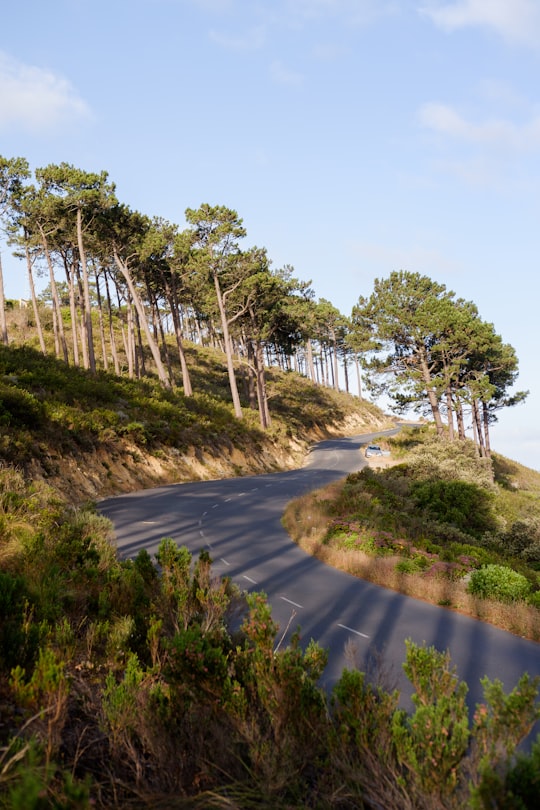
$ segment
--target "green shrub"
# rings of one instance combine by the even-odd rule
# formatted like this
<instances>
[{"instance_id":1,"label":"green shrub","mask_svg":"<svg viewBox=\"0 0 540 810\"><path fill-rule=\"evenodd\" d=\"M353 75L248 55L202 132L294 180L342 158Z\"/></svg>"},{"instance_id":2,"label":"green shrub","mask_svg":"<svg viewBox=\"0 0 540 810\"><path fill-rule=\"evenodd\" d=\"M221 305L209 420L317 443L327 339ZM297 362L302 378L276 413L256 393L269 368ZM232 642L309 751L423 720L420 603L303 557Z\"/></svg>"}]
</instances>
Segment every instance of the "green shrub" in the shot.
<instances>
[{"instance_id":1,"label":"green shrub","mask_svg":"<svg viewBox=\"0 0 540 810\"><path fill-rule=\"evenodd\" d=\"M8 671L16 665L27 666L32 662L36 654L40 635L39 628L36 624L27 620L31 610L29 603L26 582L22 576L14 575L0 570L0 670Z\"/></svg>"},{"instance_id":2,"label":"green shrub","mask_svg":"<svg viewBox=\"0 0 540 810\"><path fill-rule=\"evenodd\" d=\"M530 583L526 577L506 566L489 564L472 572L468 590L473 595L482 598L493 599L504 602L521 601L527 599L531 589Z\"/></svg>"},{"instance_id":3,"label":"green shrub","mask_svg":"<svg viewBox=\"0 0 540 810\"><path fill-rule=\"evenodd\" d=\"M42 403L31 393L23 389L2 383L0 383L0 423L14 428L21 427L28 427L34 429L42 425L45 417L45 409Z\"/></svg>"},{"instance_id":4,"label":"green shrub","mask_svg":"<svg viewBox=\"0 0 540 810\"><path fill-rule=\"evenodd\" d=\"M407 467L412 477L418 481L461 481L486 490L494 491L493 476L493 467L490 459L478 458L473 441L463 440L447 441L438 437L426 440L411 450L407 457Z\"/></svg>"},{"instance_id":5,"label":"green shrub","mask_svg":"<svg viewBox=\"0 0 540 810\"><path fill-rule=\"evenodd\" d=\"M412 574L424 571L429 567L429 563L426 557L418 555L410 559L401 560L396 564L395 568L399 573Z\"/></svg>"},{"instance_id":6,"label":"green shrub","mask_svg":"<svg viewBox=\"0 0 540 810\"><path fill-rule=\"evenodd\" d=\"M494 518L492 512L493 496L491 492L471 483L460 480L433 480L414 483L411 489L411 495L419 508L425 510L438 521L449 524L462 531L477 537L494 527Z\"/></svg>"}]
</instances>

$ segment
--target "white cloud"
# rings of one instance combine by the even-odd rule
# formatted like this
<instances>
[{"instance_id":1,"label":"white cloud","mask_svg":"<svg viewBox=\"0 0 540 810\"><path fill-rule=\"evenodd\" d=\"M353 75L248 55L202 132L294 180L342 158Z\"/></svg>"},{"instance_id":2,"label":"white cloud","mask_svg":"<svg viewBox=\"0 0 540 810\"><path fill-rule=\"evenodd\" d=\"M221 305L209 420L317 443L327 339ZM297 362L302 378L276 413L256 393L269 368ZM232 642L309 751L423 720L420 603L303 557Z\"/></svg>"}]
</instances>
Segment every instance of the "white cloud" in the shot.
<instances>
[{"instance_id":1,"label":"white cloud","mask_svg":"<svg viewBox=\"0 0 540 810\"><path fill-rule=\"evenodd\" d=\"M303 83L304 79L303 75L288 68L280 61L276 60L270 65L270 73L273 80L279 83L295 87L300 87Z\"/></svg>"},{"instance_id":2,"label":"white cloud","mask_svg":"<svg viewBox=\"0 0 540 810\"><path fill-rule=\"evenodd\" d=\"M79 96L69 81L49 70L21 63L0 51L0 129L19 128L35 133L55 130L74 120L87 119L91 116L89 107Z\"/></svg>"},{"instance_id":3,"label":"white cloud","mask_svg":"<svg viewBox=\"0 0 540 810\"><path fill-rule=\"evenodd\" d=\"M540 5L537 0L454 0L454 2L433 2L420 8L420 12L431 18L436 25L449 32L462 28L472 26L486 27L495 31L505 39L514 42L540 45Z\"/></svg>"},{"instance_id":4,"label":"white cloud","mask_svg":"<svg viewBox=\"0 0 540 810\"><path fill-rule=\"evenodd\" d=\"M500 119L492 119L478 123L469 121L453 108L448 105L440 103L428 103L421 107L419 113L420 123L427 128L444 135L472 143L488 146L503 147L521 151L540 148L540 115L535 116L527 123L519 125L511 121Z\"/></svg>"}]
</instances>

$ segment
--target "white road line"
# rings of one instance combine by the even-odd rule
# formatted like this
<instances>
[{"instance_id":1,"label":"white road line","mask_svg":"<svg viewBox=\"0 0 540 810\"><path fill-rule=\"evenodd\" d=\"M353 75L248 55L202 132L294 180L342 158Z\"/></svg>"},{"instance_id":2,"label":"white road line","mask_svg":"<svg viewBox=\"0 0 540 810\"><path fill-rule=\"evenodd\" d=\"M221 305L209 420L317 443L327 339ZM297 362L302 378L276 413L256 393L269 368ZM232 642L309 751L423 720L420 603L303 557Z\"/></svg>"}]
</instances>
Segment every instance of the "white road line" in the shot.
<instances>
[{"instance_id":1,"label":"white road line","mask_svg":"<svg viewBox=\"0 0 540 810\"><path fill-rule=\"evenodd\" d=\"M281 596L280 599L298 608L303 608L303 606L283 596Z\"/></svg>"},{"instance_id":2,"label":"white road line","mask_svg":"<svg viewBox=\"0 0 540 810\"><path fill-rule=\"evenodd\" d=\"M217 507L220 505L216 503L216 505L215 503L212 507L212 509L218 508Z\"/></svg>"},{"instance_id":3,"label":"white road line","mask_svg":"<svg viewBox=\"0 0 540 810\"><path fill-rule=\"evenodd\" d=\"M143 525L154 525L158 522L156 521L142 521Z\"/></svg>"},{"instance_id":4,"label":"white road line","mask_svg":"<svg viewBox=\"0 0 540 810\"><path fill-rule=\"evenodd\" d=\"M338 623L338 626L346 630L364 638L368 639L370 637L369 636L365 634L351 628L345 625Z\"/></svg>"},{"instance_id":5,"label":"white road line","mask_svg":"<svg viewBox=\"0 0 540 810\"><path fill-rule=\"evenodd\" d=\"M257 584L257 582L248 576L247 575L243 575L243 579L244 578L253 584Z\"/></svg>"},{"instance_id":6,"label":"white road line","mask_svg":"<svg viewBox=\"0 0 540 810\"><path fill-rule=\"evenodd\" d=\"M233 499L229 497L230 498L226 498L225 501L226 503L231 501Z\"/></svg>"},{"instance_id":7,"label":"white road line","mask_svg":"<svg viewBox=\"0 0 540 810\"><path fill-rule=\"evenodd\" d=\"M221 562L223 562L226 566L230 566L231 565L228 561L223 558L220 558Z\"/></svg>"}]
</instances>

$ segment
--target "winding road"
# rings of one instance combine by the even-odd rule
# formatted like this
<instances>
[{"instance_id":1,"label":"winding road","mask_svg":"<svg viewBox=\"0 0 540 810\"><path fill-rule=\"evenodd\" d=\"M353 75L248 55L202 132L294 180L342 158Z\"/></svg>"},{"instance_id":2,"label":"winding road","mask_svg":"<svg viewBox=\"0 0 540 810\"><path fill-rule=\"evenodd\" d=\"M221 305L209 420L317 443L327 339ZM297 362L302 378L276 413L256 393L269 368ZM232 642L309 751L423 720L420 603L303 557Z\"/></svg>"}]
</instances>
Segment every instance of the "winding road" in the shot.
<instances>
[{"instance_id":1,"label":"winding road","mask_svg":"<svg viewBox=\"0 0 540 810\"><path fill-rule=\"evenodd\" d=\"M468 682L470 706L482 699L481 677L500 680L509 692L526 670L532 676L540 675L540 645L455 612L395 593L324 565L301 550L290 539L280 522L286 504L292 499L341 478L365 464L361 446L381 433L324 441L313 448L304 467L296 471L238 478L170 485L107 499L99 503L99 510L113 522L120 556L131 557L144 548L154 555L162 538L170 537L197 555L203 547L211 553L214 573L231 577L243 590L265 591L285 644L299 626L303 643L313 639L328 651L329 659L322 685L331 689L343 669L353 663L371 673L376 662L382 663L385 687L400 689L402 706L410 708L410 685L402 672L406 638L449 651L460 678Z\"/></svg>"}]
</instances>

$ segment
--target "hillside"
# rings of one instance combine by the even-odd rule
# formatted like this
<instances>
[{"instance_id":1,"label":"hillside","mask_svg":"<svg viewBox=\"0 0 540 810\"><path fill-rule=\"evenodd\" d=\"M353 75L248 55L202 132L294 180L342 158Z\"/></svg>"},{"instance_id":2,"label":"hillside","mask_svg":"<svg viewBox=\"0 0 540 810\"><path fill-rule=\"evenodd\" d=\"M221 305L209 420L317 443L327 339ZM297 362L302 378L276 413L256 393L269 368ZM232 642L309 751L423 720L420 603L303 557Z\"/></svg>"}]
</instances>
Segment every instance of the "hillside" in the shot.
<instances>
[{"instance_id":1,"label":"hillside","mask_svg":"<svg viewBox=\"0 0 540 810\"><path fill-rule=\"evenodd\" d=\"M334 435L346 435L385 428L393 423L376 406L332 389L315 386L297 373L268 370L268 387L272 425L267 431L260 428L257 413L244 406L242 421L235 418L229 402L223 358L219 352L192 347L187 351L195 392L192 397L183 397L181 390L166 391L153 379L130 380L100 371L94 376L79 368L70 367L27 346L0 347L0 458L5 465L18 467L28 479L45 481L74 503L167 483L258 473L300 465L310 443Z\"/></svg>"},{"instance_id":2,"label":"hillside","mask_svg":"<svg viewBox=\"0 0 540 810\"><path fill-rule=\"evenodd\" d=\"M384 439L383 446L390 448L388 457L371 457L368 466L340 481L289 503L283 520L292 538L303 548L326 563L395 591L470 615L530 639L540 641L540 473L493 453L491 460L478 457L472 442L440 441L431 425L402 431L398 435Z\"/></svg>"}]
</instances>

